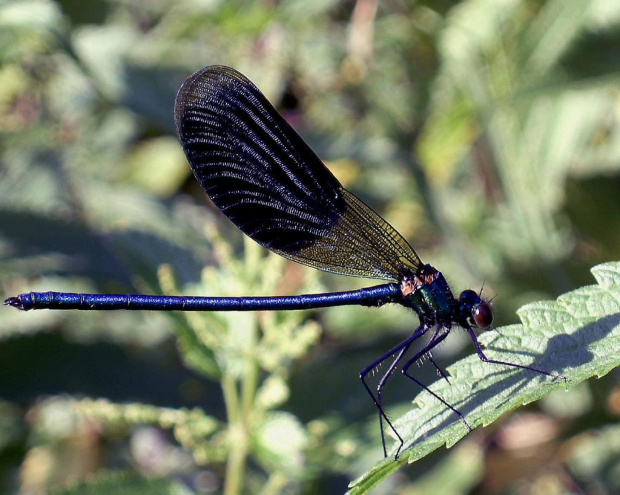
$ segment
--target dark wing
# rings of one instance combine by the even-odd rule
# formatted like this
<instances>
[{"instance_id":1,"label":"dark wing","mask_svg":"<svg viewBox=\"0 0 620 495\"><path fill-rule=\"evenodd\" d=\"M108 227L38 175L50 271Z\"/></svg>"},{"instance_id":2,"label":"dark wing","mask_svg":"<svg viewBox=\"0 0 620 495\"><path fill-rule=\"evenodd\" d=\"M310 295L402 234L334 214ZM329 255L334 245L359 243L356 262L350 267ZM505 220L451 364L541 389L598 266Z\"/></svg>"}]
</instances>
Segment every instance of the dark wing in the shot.
<instances>
[{"instance_id":1,"label":"dark wing","mask_svg":"<svg viewBox=\"0 0 620 495\"><path fill-rule=\"evenodd\" d=\"M333 273L397 281L405 271L415 271L422 263L405 239L382 218L343 187L303 140L276 111L254 84L237 71L223 66L211 66L198 71L188 78L178 92L175 107L175 118L178 135L195 176L215 205L247 235L263 246L291 260Z\"/></svg>"}]
</instances>

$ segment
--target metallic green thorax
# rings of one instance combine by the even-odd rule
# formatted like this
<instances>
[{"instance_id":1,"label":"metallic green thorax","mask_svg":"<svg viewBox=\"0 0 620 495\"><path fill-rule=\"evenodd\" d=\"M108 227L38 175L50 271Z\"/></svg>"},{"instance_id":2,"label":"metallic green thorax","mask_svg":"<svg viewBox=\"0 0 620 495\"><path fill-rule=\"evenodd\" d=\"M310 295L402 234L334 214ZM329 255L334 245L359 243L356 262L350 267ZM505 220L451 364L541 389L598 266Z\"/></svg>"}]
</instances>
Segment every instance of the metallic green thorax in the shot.
<instances>
[{"instance_id":1,"label":"metallic green thorax","mask_svg":"<svg viewBox=\"0 0 620 495\"><path fill-rule=\"evenodd\" d=\"M425 265L421 271L414 275L403 278L400 286L403 294L403 300L401 304L414 310L418 315L422 324L428 326L439 324L449 328L452 323L459 323L460 317L459 304L455 299L449 286L442 274L430 265Z\"/></svg>"}]
</instances>

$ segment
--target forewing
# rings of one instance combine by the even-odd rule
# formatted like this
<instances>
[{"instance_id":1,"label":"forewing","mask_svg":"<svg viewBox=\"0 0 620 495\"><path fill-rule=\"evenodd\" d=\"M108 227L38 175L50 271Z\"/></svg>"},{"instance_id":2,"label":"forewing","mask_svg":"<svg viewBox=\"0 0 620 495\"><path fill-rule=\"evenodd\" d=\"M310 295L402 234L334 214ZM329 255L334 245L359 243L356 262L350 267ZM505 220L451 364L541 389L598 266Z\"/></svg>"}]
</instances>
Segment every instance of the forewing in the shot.
<instances>
[{"instance_id":1,"label":"forewing","mask_svg":"<svg viewBox=\"0 0 620 495\"><path fill-rule=\"evenodd\" d=\"M247 235L263 246L285 257L310 266L335 273L397 281L404 270L416 269L421 261L406 241L384 220L356 197L347 191L301 138L276 111L260 91L245 77L233 69L221 66L211 66L198 71L188 78L178 92L175 107L175 117L178 135L194 174L213 203Z\"/></svg>"}]
</instances>

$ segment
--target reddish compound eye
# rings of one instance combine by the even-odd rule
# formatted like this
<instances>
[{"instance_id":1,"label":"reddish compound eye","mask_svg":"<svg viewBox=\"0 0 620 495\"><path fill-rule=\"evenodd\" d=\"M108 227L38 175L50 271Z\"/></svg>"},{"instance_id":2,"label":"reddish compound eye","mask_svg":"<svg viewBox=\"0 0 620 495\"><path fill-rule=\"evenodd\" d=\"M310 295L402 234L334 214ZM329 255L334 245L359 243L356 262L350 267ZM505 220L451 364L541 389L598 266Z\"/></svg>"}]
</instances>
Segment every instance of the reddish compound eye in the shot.
<instances>
[{"instance_id":1,"label":"reddish compound eye","mask_svg":"<svg viewBox=\"0 0 620 495\"><path fill-rule=\"evenodd\" d=\"M480 304L476 305L472 312L472 316L475 323L479 328L487 328L492 325L493 319L493 314L489 304L485 302L481 302Z\"/></svg>"}]
</instances>

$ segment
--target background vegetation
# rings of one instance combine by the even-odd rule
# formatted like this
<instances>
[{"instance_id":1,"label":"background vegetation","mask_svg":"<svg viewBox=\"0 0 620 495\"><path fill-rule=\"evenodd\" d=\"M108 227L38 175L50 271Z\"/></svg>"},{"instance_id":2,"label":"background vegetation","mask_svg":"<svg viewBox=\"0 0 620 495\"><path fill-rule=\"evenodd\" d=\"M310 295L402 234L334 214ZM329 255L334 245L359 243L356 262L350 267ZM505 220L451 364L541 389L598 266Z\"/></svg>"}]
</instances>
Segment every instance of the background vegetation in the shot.
<instances>
[{"instance_id":1,"label":"background vegetation","mask_svg":"<svg viewBox=\"0 0 620 495\"><path fill-rule=\"evenodd\" d=\"M455 290L481 287L494 298L497 324L515 323L515 310L526 302L551 298L592 281L589 266L620 257L620 29L620 4L614 0L343 1L69 0L1 0L0 11L0 286L5 297L32 290L177 293L233 295L298 293L361 287L364 281L320 274L265 254L249 242L211 205L195 182L174 134L173 103L176 90L189 73L214 62L235 67L256 82L348 188L386 217L414 245L421 257L443 271ZM101 486L125 487L128 493L339 493L382 457L376 414L357 377L360 369L412 331L418 320L401 308L340 308L319 313L206 315L45 312L24 314L7 308L0 310L0 492L39 494L99 475ZM376 493L546 493L618 493L620 489L620 389L617 372L526 407L403 469L376 488ZM443 366L473 352L465 334L455 331L435 356ZM407 410L418 390L395 377L388 394L392 417ZM436 377L425 365L418 372L429 383ZM138 475L164 479L147 482Z\"/></svg>"}]
</instances>

